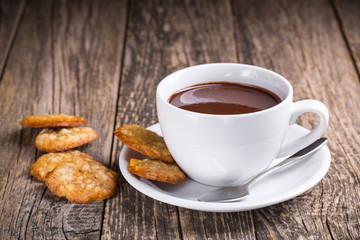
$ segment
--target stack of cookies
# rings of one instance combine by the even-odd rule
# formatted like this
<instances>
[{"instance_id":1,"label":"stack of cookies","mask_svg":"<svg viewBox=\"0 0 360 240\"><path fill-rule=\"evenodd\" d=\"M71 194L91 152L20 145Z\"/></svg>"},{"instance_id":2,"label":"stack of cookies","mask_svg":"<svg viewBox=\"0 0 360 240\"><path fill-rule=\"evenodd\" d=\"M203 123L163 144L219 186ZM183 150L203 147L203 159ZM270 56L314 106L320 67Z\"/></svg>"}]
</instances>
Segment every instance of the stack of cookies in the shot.
<instances>
[{"instance_id":1,"label":"stack of cookies","mask_svg":"<svg viewBox=\"0 0 360 240\"><path fill-rule=\"evenodd\" d=\"M95 130L89 127L78 127L86 123L86 119L78 116L72 116L61 114L56 115L29 116L19 123L26 127L44 128L35 139L35 145L38 150L49 152L38 159L31 169L31 175L41 181L44 181L47 187L55 194L61 197L65 197L72 202L81 203L90 203L96 201L100 201L110 197L115 193L117 186L118 174L105 166L88 155L77 150L70 150L93 141L98 136Z\"/></svg>"},{"instance_id":2,"label":"stack of cookies","mask_svg":"<svg viewBox=\"0 0 360 240\"><path fill-rule=\"evenodd\" d=\"M125 125L117 128L114 133L118 139L130 148L151 158L137 159L131 158L127 169L133 174L150 180L154 180L173 184L185 182L186 180L186 175L177 165L174 159L168 149L163 138L154 132L137 125Z\"/></svg>"}]
</instances>

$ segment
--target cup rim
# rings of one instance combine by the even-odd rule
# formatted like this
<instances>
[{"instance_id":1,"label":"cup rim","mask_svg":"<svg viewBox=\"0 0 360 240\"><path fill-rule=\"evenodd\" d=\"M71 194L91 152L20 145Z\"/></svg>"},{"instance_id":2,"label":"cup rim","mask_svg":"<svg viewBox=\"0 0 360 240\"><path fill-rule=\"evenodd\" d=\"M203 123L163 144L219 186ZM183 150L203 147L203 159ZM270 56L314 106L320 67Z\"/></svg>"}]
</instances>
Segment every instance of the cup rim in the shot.
<instances>
[{"instance_id":1,"label":"cup rim","mask_svg":"<svg viewBox=\"0 0 360 240\"><path fill-rule=\"evenodd\" d=\"M292 101L293 89L292 85L290 83L286 78L279 74L271 70L253 65L237 63L204 63L206 64L201 64L183 68L172 73L163 78L159 83L156 90L156 97L158 101L160 101L169 107L175 110L182 111L188 114L192 114L202 116L216 117L220 118L243 117L247 117L261 115L271 111L274 111L279 108L286 104L289 100ZM179 108L171 104L160 96L160 89L163 88L166 83L170 79L175 75L179 74L182 72L189 71L195 68L201 68L207 66L212 66L210 65L217 66L233 66L237 67L241 66L261 71L266 72L282 80L288 88L288 92L285 98L278 104L269 108L260 111L248 113L236 114L215 114L203 113L195 112ZM190 87L190 85L186 87Z\"/></svg>"}]
</instances>

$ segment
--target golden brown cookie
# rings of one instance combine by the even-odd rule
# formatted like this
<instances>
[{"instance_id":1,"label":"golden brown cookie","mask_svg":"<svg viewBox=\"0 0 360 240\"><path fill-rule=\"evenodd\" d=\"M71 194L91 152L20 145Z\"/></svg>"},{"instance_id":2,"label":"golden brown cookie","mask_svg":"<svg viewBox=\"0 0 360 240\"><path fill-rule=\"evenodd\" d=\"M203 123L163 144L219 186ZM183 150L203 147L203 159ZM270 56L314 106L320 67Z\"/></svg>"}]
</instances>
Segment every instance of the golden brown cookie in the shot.
<instances>
[{"instance_id":1,"label":"golden brown cookie","mask_svg":"<svg viewBox=\"0 0 360 240\"><path fill-rule=\"evenodd\" d=\"M91 128L87 127L74 127L72 128L49 128L43 129L35 139L35 145L37 149L44 151L51 152L55 152L62 151L80 146L90 142L97 138L97 132Z\"/></svg>"},{"instance_id":2,"label":"golden brown cookie","mask_svg":"<svg viewBox=\"0 0 360 240\"><path fill-rule=\"evenodd\" d=\"M154 132L137 125L125 125L118 128L114 132L118 139L126 145L132 149L150 157L164 161L169 163L173 163L175 162L168 149L163 138Z\"/></svg>"},{"instance_id":3,"label":"golden brown cookie","mask_svg":"<svg viewBox=\"0 0 360 240\"><path fill-rule=\"evenodd\" d=\"M53 171L57 166L67 163L71 162L75 163L80 159L83 161L94 161L94 159L90 156L77 150L69 150L69 151L53 153L48 153L43 155L33 164L31 169L30 174L36 178L41 181L45 181L45 178L49 172Z\"/></svg>"},{"instance_id":4,"label":"golden brown cookie","mask_svg":"<svg viewBox=\"0 0 360 240\"><path fill-rule=\"evenodd\" d=\"M70 115L60 114L56 114L58 115L50 115L30 116L25 118L19 123L24 126L40 128L45 127L70 127L79 126L84 124L88 121L82 117Z\"/></svg>"},{"instance_id":5,"label":"golden brown cookie","mask_svg":"<svg viewBox=\"0 0 360 240\"><path fill-rule=\"evenodd\" d=\"M131 158L128 168L129 171L134 174L148 179L153 180L174 184L184 182L186 181L186 177L184 173L176 164L171 163L167 163L160 161L156 160L146 159L141 160L139 159Z\"/></svg>"},{"instance_id":6,"label":"golden brown cookie","mask_svg":"<svg viewBox=\"0 0 360 240\"><path fill-rule=\"evenodd\" d=\"M80 157L73 161L67 162L58 166L52 171L48 173L45 179L45 183L49 190L58 196L62 197L66 197L69 201L79 203L90 203L96 201L100 201L111 197L116 191L118 179L118 173L108 168L99 162L94 160L84 159Z\"/></svg>"}]
</instances>

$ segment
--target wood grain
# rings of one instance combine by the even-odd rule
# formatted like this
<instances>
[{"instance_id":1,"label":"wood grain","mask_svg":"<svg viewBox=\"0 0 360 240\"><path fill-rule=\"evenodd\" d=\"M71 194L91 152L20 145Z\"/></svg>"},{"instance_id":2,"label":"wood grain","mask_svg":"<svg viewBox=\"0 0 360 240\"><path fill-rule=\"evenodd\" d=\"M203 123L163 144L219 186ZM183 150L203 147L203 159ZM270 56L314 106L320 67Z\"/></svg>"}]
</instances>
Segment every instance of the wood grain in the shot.
<instances>
[{"instance_id":1,"label":"wood grain","mask_svg":"<svg viewBox=\"0 0 360 240\"><path fill-rule=\"evenodd\" d=\"M241 239L360 239L360 124L359 33L360 3L355 0L277 0L273 1L247 0L241 1L223 0L175 0L127 1L105 0L79 1L14 0L0 2L0 145L0 230L2 239ZM113 129L124 124L152 125L157 122L155 99L156 86L165 76L184 67L209 62L237 62L256 65L276 71L286 77L294 87L295 101L311 98L323 101L330 110L330 125L325 135L329 140L332 162L329 172L324 179L307 193L288 201L272 206L252 211L229 213L215 213L196 211L177 207L154 200L137 191L121 177L117 194L108 200L87 205L73 204L49 192L43 183L37 181L29 175L30 167L42 153L35 150L34 140L39 130L21 127L18 123L26 115L54 113L76 114L85 117L99 135L98 139L80 149L118 172L118 159L122 145L113 135ZM305 114L297 122L308 128L313 128L319 120L311 114Z\"/></svg>"},{"instance_id":2,"label":"wood grain","mask_svg":"<svg viewBox=\"0 0 360 240\"><path fill-rule=\"evenodd\" d=\"M353 61L357 68L358 76L360 73L360 28L357 26L360 21L360 2L355 0L341 0L343 1L335 0L334 3L335 12L339 20L339 23L342 29L342 31L350 49Z\"/></svg>"},{"instance_id":3,"label":"wood grain","mask_svg":"<svg viewBox=\"0 0 360 240\"><path fill-rule=\"evenodd\" d=\"M23 16L24 8L26 0L14 0L12 1L0 1L0 80L1 82L1 77L8 57L18 29L22 16Z\"/></svg>"},{"instance_id":4,"label":"wood grain","mask_svg":"<svg viewBox=\"0 0 360 240\"><path fill-rule=\"evenodd\" d=\"M127 32L126 44L118 110L117 125L128 124L138 124L146 126L156 123L155 95L156 87L160 80L172 72L191 65L212 62L236 62L230 4L226 1L135 1L130 4L129 28ZM105 212L111 214L105 217L104 233L105 239L137 239L141 238L150 239L160 238L165 239L207 239L227 239L254 238L251 213L217 214L211 214L188 210L161 203L151 199L138 192L122 179L118 202L107 206L112 209ZM121 145L114 146L114 159L118 159ZM129 222L133 223L129 228ZM116 214L122 218L117 218Z\"/></svg>"},{"instance_id":5,"label":"wood grain","mask_svg":"<svg viewBox=\"0 0 360 240\"><path fill-rule=\"evenodd\" d=\"M255 229L259 238L312 239L359 239L359 203L359 163L355 160L359 158L359 124L357 120L359 115L359 80L337 21L330 3L326 1L274 1L270 3L259 1L234 1L233 6L236 18L236 35L239 60L272 69L288 78L294 86L294 99L299 100L309 98L318 99L327 105L331 114L331 122L326 135L330 140L329 145L333 158L330 170L321 183L315 186L310 193L281 204L255 211L254 217L256 222ZM300 123L309 128L315 126L315 120L307 115L301 119ZM252 53L247 53L250 48ZM291 216L286 213L291 212Z\"/></svg>"},{"instance_id":6,"label":"wood grain","mask_svg":"<svg viewBox=\"0 0 360 240\"><path fill-rule=\"evenodd\" d=\"M125 28L126 7L125 2L113 1L29 1L26 6L24 15L0 84L1 109L0 116L1 126L0 130L2 147L0 151L2 162L0 170L1 179L0 226L4 239L18 238L23 239L53 238L58 239L100 238L105 201L86 205L73 204L62 198L57 197L46 189L45 185L30 177L29 172L31 165L41 153L35 152L34 139L39 130L21 127L18 123L24 116L53 113L75 114L85 117L88 121L87 125L93 127L99 134L98 139L80 149L106 164L110 164L110 157L121 63L119 58L122 54Z\"/></svg>"}]
</instances>

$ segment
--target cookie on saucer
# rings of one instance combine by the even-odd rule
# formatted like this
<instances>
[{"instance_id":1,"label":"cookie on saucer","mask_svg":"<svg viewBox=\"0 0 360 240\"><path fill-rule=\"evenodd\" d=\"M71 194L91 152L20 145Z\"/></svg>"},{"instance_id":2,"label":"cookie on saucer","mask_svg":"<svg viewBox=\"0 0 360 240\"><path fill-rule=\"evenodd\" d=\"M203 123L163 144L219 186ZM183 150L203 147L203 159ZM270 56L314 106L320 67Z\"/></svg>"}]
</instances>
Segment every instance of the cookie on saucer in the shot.
<instances>
[{"instance_id":1,"label":"cookie on saucer","mask_svg":"<svg viewBox=\"0 0 360 240\"><path fill-rule=\"evenodd\" d=\"M144 128L138 125L123 125L115 130L114 132L118 139L130 148L143 154L155 159L158 159L165 162L171 163L175 163L175 162L167 147L163 138L154 132Z\"/></svg>"},{"instance_id":2,"label":"cookie on saucer","mask_svg":"<svg viewBox=\"0 0 360 240\"><path fill-rule=\"evenodd\" d=\"M154 180L174 184L184 182L186 181L186 177L184 173L176 164L172 163L166 163L158 160L148 159L147 158L142 160L133 158L131 158L128 167L127 167L130 172L136 175L150 180Z\"/></svg>"}]
</instances>

